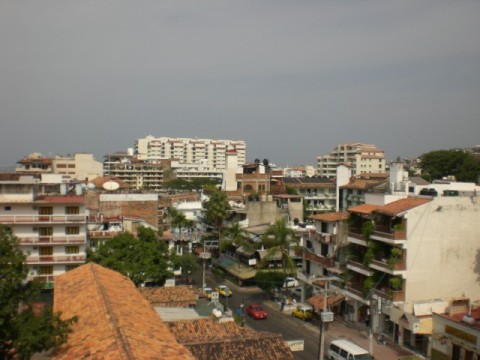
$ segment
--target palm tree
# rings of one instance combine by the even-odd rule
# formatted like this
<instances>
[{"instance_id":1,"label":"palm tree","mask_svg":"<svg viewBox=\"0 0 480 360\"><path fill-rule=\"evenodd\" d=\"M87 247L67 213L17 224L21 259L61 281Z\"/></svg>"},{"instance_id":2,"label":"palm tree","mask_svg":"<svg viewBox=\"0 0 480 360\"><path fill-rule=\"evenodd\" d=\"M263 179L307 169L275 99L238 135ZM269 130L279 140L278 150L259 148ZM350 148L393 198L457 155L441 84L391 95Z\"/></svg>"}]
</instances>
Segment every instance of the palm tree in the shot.
<instances>
[{"instance_id":1,"label":"palm tree","mask_svg":"<svg viewBox=\"0 0 480 360\"><path fill-rule=\"evenodd\" d=\"M297 239L293 230L287 227L286 219L282 217L276 221L273 225L271 225L263 235L262 239L262 243L268 250L264 259L265 263L269 259L280 254L282 263L282 269L286 279L288 274L295 274L297 270L296 262L293 259L290 254L290 250L298 246L299 239ZM288 283L284 283L286 290L288 290Z\"/></svg>"},{"instance_id":2,"label":"palm tree","mask_svg":"<svg viewBox=\"0 0 480 360\"><path fill-rule=\"evenodd\" d=\"M247 234L241 227L238 222L234 222L232 226L224 231L224 237L221 243L219 243L220 250L224 250L228 247L233 245L236 246L242 246L246 248L252 248L253 244L245 240L247 236Z\"/></svg>"},{"instance_id":3,"label":"palm tree","mask_svg":"<svg viewBox=\"0 0 480 360\"><path fill-rule=\"evenodd\" d=\"M179 231L179 236L181 239L182 232L182 228L186 227L189 225L185 215L180 211L173 207L169 207L167 210L167 215L170 220L170 226L173 228L177 228Z\"/></svg>"},{"instance_id":4,"label":"palm tree","mask_svg":"<svg viewBox=\"0 0 480 360\"><path fill-rule=\"evenodd\" d=\"M204 203L205 210L206 209L204 218L207 223L212 225L216 228L218 236L219 246L221 242L221 235L224 221L227 218L230 207L226 193L220 190L215 190L211 195L208 201Z\"/></svg>"}]
</instances>

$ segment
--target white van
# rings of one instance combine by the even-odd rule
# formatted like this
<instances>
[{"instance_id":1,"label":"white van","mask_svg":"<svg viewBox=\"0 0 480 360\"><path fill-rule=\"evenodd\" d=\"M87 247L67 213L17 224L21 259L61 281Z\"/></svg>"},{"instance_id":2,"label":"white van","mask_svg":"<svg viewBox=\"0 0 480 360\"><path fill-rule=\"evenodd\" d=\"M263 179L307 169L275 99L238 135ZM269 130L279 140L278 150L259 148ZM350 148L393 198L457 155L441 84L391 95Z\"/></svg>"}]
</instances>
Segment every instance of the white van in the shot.
<instances>
[{"instance_id":1,"label":"white van","mask_svg":"<svg viewBox=\"0 0 480 360\"><path fill-rule=\"evenodd\" d=\"M332 340L329 345L328 350L328 360L371 360L373 359L368 351L348 340L344 339L339 339L337 340Z\"/></svg>"}]
</instances>

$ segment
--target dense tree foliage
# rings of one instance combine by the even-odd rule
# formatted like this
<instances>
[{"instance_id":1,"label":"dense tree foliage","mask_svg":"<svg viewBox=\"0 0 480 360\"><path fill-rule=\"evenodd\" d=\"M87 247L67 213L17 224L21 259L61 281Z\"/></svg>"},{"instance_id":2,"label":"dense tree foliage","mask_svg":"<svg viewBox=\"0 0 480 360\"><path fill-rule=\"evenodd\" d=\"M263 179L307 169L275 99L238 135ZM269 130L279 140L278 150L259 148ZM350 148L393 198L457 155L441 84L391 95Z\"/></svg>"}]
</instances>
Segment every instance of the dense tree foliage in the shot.
<instances>
[{"instance_id":1,"label":"dense tree foliage","mask_svg":"<svg viewBox=\"0 0 480 360\"><path fill-rule=\"evenodd\" d=\"M214 179L206 178L195 178L190 180L180 179L174 179L167 181L164 185L165 190L182 191L188 191L211 190L215 188L216 186L220 184L221 180L213 178Z\"/></svg>"},{"instance_id":2,"label":"dense tree foliage","mask_svg":"<svg viewBox=\"0 0 480 360\"><path fill-rule=\"evenodd\" d=\"M257 286L267 293L271 292L275 289L282 287L284 282L284 276L281 272L275 271L258 271L256 274L255 279Z\"/></svg>"},{"instance_id":3,"label":"dense tree foliage","mask_svg":"<svg viewBox=\"0 0 480 360\"><path fill-rule=\"evenodd\" d=\"M230 247L235 247L242 246L246 248L253 248L253 244L247 240L247 234L244 229L240 226L238 222L235 222L228 228L224 230L221 243L219 245L220 249L223 251Z\"/></svg>"},{"instance_id":4,"label":"dense tree foliage","mask_svg":"<svg viewBox=\"0 0 480 360\"><path fill-rule=\"evenodd\" d=\"M262 237L262 243L268 250L263 262L265 263L271 258L279 255L281 258L282 269L284 278L291 274L296 274L297 268L296 263L291 256L290 250L295 249L298 245L298 238L296 238L294 231L287 226L286 220L283 217L278 219L275 223L268 228Z\"/></svg>"},{"instance_id":5,"label":"dense tree foliage","mask_svg":"<svg viewBox=\"0 0 480 360\"><path fill-rule=\"evenodd\" d=\"M94 262L128 276L137 286L146 281L152 281L158 283L163 283L168 278L172 276L172 272L169 269L171 258L167 245L163 242L159 240L159 236L151 229L140 226L137 237L129 233L122 233L100 245L96 251L89 251L89 259Z\"/></svg>"},{"instance_id":6,"label":"dense tree foliage","mask_svg":"<svg viewBox=\"0 0 480 360\"><path fill-rule=\"evenodd\" d=\"M212 193L208 201L204 202L204 206L205 210L204 219L205 223L215 228L217 232L219 243L221 243L221 236L222 232L223 224L229 213L230 207L226 193L222 191L218 190Z\"/></svg>"},{"instance_id":7,"label":"dense tree foliage","mask_svg":"<svg viewBox=\"0 0 480 360\"><path fill-rule=\"evenodd\" d=\"M420 164L424 178L430 181L441 179L448 176L455 176L456 181L471 182L475 182L480 171L480 161L475 158L472 154L457 150L440 150L438 151L431 151L420 156Z\"/></svg>"},{"instance_id":8,"label":"dense tree foliage","mask_svg":"<svg viewBox=\"0 0 480 360\"><path fill-rule=\"evenodd\" d=\"M50 307L45 306L41 312L35 311L34 301L38 299L42 285L38 282L27 282L28 268L24 265L25 256L18 246L17 238L11 234L7 228L0 226L0 359L14 358L29 359L33 353L47 350L66 342L71 324L76 321L76 317L66 320L60 320L60 313L53 314Z\"/></svg>"}]
</instances>

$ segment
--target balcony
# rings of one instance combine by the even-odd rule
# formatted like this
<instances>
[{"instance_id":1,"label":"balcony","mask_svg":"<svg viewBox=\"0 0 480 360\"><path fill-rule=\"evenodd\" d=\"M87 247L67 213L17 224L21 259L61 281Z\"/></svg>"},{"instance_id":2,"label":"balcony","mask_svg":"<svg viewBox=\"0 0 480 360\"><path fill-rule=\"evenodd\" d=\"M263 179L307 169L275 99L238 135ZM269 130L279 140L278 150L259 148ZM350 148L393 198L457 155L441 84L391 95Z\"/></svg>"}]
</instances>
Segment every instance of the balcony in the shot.
<instances>
[{"instance_id":1,"label":"balcony","mask_svg":"<svg viewBox=\"0 0 480 360\"><path fill-rule=\"evenodd\" d=\"M122 231L88 231L88 237L92 239L111 239L116 236L120 234L121 234Z\"/></svg>"},{"instance_id":2,"label":"balcony","mask_svg":"<svg viewBox=\"0 0 480 360\"><path fill-rule=\"evenodd\" d=\"M39 264L66 264L85 263L86 259L86 255L62 255L58 256L28 256L26 259L26 264L32 265Z\"/></svg>"},{"instance_id":3,"label":"balcony","mask_svg":"<svg viewBox=\"0 0 480 360\"><path fill-rule=\"evenodd\" d=\"M60 245L65 244L85 244L86 240L84 236L40 236L36 237L19 237L19 245L40 244L56 244Z\"/></svg>"},{"instance_id":4,"label":"balcony","mask_svg":"<svg viewBox=\"0 0 480 360\"><path fill-rule=\"evenodd\" d=\"M304 259L307 260L311 261L323 267L333 267L335 263L334 259L329 257L326 257L316 254L313 250L305 248L304 253Z\"/></svg>"},{"instance_id":5,"label":"balcony","mask_svg":"<svg viewBox=\"0 0 480 360\"><path fill-rule=\"evenodd\" d=\"M18 215L8 216L0 215L0 224L28 224L51 223L57 223L61 224L66 223L86 223L86 215Z\"/></svg>"},{"instance_id":6,"label":"balcony","mask_svg":"<svg viewBox=\"0 0 480 360\"><path fill-rule=\"evenodd\" d=\"M362 274L366 276L370 276L374 274L374 271L369 268L362 263L356 258L352 258L348 260L347 261L347 269L349 269Z\"/></svg>"},{"instance_id":7,"label":"balcony","mask_svg":"<svg viewBox=\"0 0 480 360\"><path fill-rule=\"evenodd\" d=\"M371 236L371 238L377 240L385 242L391 244L401 244L405 242L407 237L406 236L406 232L405 228L399 229L393 229L388 226L381 225L377 225L374 231Z\"/></svg>"},{"instance_id":8,"label":"balcony","mask_svg":"<svg viewBox=\"0 0 480 360\"><path fill-rule=\"evenodd\" d=\"M376 270L382 271L393 275L399 275L404 271L406 270L406 266L405 262L401 260L397 262L390 265L386 259L375 259L370 262L370 267Z\"/></svg>"},{"instance_id":9,"label":"balcony","mask_svg":"<svg viewBox=\"0 0 480 360\"><path fill-rule=\"evenodd\" d=\"M361 302L365 304L369 304L369 301L364 299L363 290L363 283L359 282L348 282L345 291L346 295Z\"/></svg>"},{"instance_id":10,"label":"balcony","mask_svg":"<svg viewBox=\"0 0 480 360\"><path fill-rule=\"evenodd\" d=\"M335 235L331 234L323 233L319 233L315 231L310 231L308 235L307 240L314 240L318 242L327 244L334 243L335 243Z\"/></svg>"},{"instance_id":11,"label":"balcony","mask_svg":"<svg viewBox=\"0 0 480 360\"><path fill-rule=\"evenodd\" d=\"M380 289L373 289L373 293L380 297L390 300L393 302L404 302L405 300L405 291L403 290Z\"/></svg>"}]
</instances>

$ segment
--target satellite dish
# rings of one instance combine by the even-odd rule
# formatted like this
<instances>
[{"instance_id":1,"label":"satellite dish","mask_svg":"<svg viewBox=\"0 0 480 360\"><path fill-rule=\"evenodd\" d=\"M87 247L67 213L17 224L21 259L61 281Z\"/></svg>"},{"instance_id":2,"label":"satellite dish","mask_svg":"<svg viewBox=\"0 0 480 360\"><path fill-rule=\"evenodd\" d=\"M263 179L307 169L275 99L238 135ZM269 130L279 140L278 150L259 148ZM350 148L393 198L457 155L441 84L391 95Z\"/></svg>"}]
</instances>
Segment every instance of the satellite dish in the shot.
<instances>
[{"instance_id":1,"label":"satellite dish","mask_svg":"<svg viewBox=\"0 0 480 360\"><path fill-rule=\"evenodd\" d=\"M95 189L95 184L90 182L87 184L87 188L91 190Z\"/></svg>"},{"instance_id":2,"label":"satellite dish","mask_svg":"<svg viewBox=\"0 0 480 360\"><path fill-rule=\"evenodd\" d=\"M121 186L116 182L112 181L108 181L104 183L103 186L104 189L110 191L116 190Z\"/></svg>"},{"instance_id":3,"label":"satellite dish","mask_svg":"<svg viewBox=\"0 0 480 360\"><path fill-rule=\"evenodd\" d=\"M218 309L213 309L212 314L215 318L220 318L222 316L222 312Z\"/></svg>"}]
</instances>

